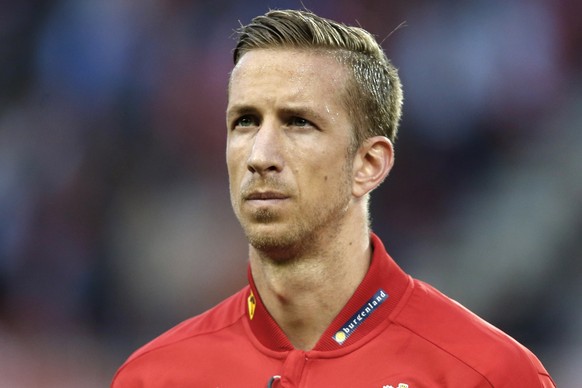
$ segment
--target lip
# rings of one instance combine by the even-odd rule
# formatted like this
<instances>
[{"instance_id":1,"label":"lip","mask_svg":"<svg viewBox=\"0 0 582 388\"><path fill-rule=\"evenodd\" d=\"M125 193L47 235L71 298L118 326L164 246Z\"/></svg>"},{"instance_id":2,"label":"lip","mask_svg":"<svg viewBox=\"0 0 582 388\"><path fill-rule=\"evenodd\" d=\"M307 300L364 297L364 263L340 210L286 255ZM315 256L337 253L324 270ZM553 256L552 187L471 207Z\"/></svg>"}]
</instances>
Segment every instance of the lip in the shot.
<instances>
[{"instance_id":1,"label":"lip","mask_svg":"<svg viewBox=\"0 0 582 388\"><path fill-rule=\"evenodd\" d=\"M283 193L272 191L258 191L256 192L252 192L245 196L245 200L250 201L265 201L284 200L290 197Z\"/></svg>"}]
</instances>

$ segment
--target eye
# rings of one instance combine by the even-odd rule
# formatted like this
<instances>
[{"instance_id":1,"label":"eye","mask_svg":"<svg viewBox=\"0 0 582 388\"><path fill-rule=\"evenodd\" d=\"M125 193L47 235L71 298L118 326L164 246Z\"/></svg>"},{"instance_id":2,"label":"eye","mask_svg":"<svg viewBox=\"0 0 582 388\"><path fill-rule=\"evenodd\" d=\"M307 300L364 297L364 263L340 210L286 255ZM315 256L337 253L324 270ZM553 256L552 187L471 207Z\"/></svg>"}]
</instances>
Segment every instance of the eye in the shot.
<instances>
[{"instance_id":1,"label":"eye","mask_svg":"<svg viewBox=\"0 0 582 388\"><path fill-rule=\"evenodd\" d=\"M292 117L291 119L290 117L289 124L290 126L301 127L313 126L313 125L310 121L300 117Z\"/></svg>"},{"instance_id":2,"label":"eye","mask_svg":"<svg viewBox=\"0 0 582 388\"><path fill-rule=\"evenodd\" d=\"M258 125L258 120L253 116L249 115L245 115L238 118L235 122L234 120L233 127L234 129L239 128L246 128L256 126Z\"/></svg>"}]
</instances>

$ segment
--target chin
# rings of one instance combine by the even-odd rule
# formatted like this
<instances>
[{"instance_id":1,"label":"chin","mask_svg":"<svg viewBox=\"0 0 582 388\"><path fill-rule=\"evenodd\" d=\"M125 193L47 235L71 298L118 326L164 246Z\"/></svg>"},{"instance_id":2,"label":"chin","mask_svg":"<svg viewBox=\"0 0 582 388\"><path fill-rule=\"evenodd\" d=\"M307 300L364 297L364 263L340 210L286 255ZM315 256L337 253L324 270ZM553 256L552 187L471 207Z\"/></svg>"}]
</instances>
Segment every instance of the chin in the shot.
<instances>
[{"instance_id":1,"label":"chin","mask_svg":"<svg viewBox=\"0 0 582 388\"><path fill-rule=\"evenodd\" d=\"M290 228L276 228L272 224L273 228L266 227L257 228L253 230L245 230L250 245L257 250L262 252L273 258L287 259L298 256L312 245L314 238L314 233L307 233L303 230Z\"/></svg>"},{"instance_id":2,"label":"chin","mask_svg":"<svg viewBox=\"0 0 582 388\"><path fill-rule=\"evenodd\" d=\"M262 220L260 221L253 217L253 219L244 223L241 223L248 240L251 245L257 248L271 246L271 245L275 247L288 245L289 235L291 234L288 229L282 225L277 223L272 220Z\"/></svg>"},{"instance_id":3,"label":"chin","mask_svg":"<svg viewBox=\"0 0 582 388\"><path fill-rule=\"evenodd\" d=\"M251 228L252 230L247 229L246 234L247 238L252 246L258 250L285 249L293 246L296 241L290 234L279 231L265 230L270 228L259 227L261 228Z\"/></svg>"}]
</instances>

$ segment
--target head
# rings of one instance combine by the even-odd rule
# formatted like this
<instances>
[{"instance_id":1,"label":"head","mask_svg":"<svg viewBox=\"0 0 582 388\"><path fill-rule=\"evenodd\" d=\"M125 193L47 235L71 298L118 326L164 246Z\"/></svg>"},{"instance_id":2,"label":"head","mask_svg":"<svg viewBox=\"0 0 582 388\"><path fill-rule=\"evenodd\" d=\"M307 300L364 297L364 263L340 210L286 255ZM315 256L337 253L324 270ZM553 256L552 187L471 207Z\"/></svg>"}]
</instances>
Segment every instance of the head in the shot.
<instances>
[{"instance_id":1,"label":"head","mask_svg":"<svg viewBox=\"0 0 582 388\"><path fill-rule=\"evenodd\" d=\"M255 19L243 28L234 54L235 64L229 84L227 159L233 207L253 247L262 250L289 252L291 248L307 251L324 241L331 241L340 234L355 235L346 229L358 229L367 237L367 196L387 175L392 165L393 155L392 145L400 116L401 92L396 72L370 34L361 29L344 26L303 11L272 11Z\"/></svg>"},{"instance_id":2,"label":"head","mask_svg":"<svg viewBox=\"0 0 582 388\"><path fill-rule=\"evenodd\" d=\"M385 136L394 144L401 116L403 97L401 83L396 69L387 58L382 48L371 34L364 29L345 25L316 15L308 11L292 10L274 10L263 15L255 17L250 23L239 30L239 39L234 51L234 60L235 66L244 54L254 49L294 48L326 52L347 68L350 75L346 83L343 97L346 107L354 121L353 145L355 150L367 138L375 136Z\"/></svg>"}]
</instances>

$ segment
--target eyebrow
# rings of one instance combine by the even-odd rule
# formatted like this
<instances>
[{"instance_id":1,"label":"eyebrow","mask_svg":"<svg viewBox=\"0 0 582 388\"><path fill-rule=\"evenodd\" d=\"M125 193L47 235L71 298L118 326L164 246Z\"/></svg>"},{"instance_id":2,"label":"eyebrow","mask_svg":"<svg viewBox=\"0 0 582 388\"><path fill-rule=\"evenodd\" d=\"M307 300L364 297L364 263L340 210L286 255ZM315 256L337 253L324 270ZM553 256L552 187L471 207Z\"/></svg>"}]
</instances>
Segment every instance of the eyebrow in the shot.
<instances>
[{"instance_id":1,"label":"eyebrow","mask_svg":"<svg viewBox=\"0 0 582 388\"><path fill-rule=\"evenodd\" d=\"M228 121L234 117L246 114L255 113L257 113L257 109L250 105L233 105L232 107L228 108L226 112L226 117Z\"/></svg>"},{"instance_id":2,"label":"eyebrow","mask_svg":"<svg viewBox=\"0 0 582 388\"><path fill-rule=\"evenodd\" d=\"M325 120L321 115L314 110L310 108L302 106L298 106L296 107L285 107L281 109L281 112L289 116L294 116L307 117L320 122Z\"/></svg>"}]
</instances>

